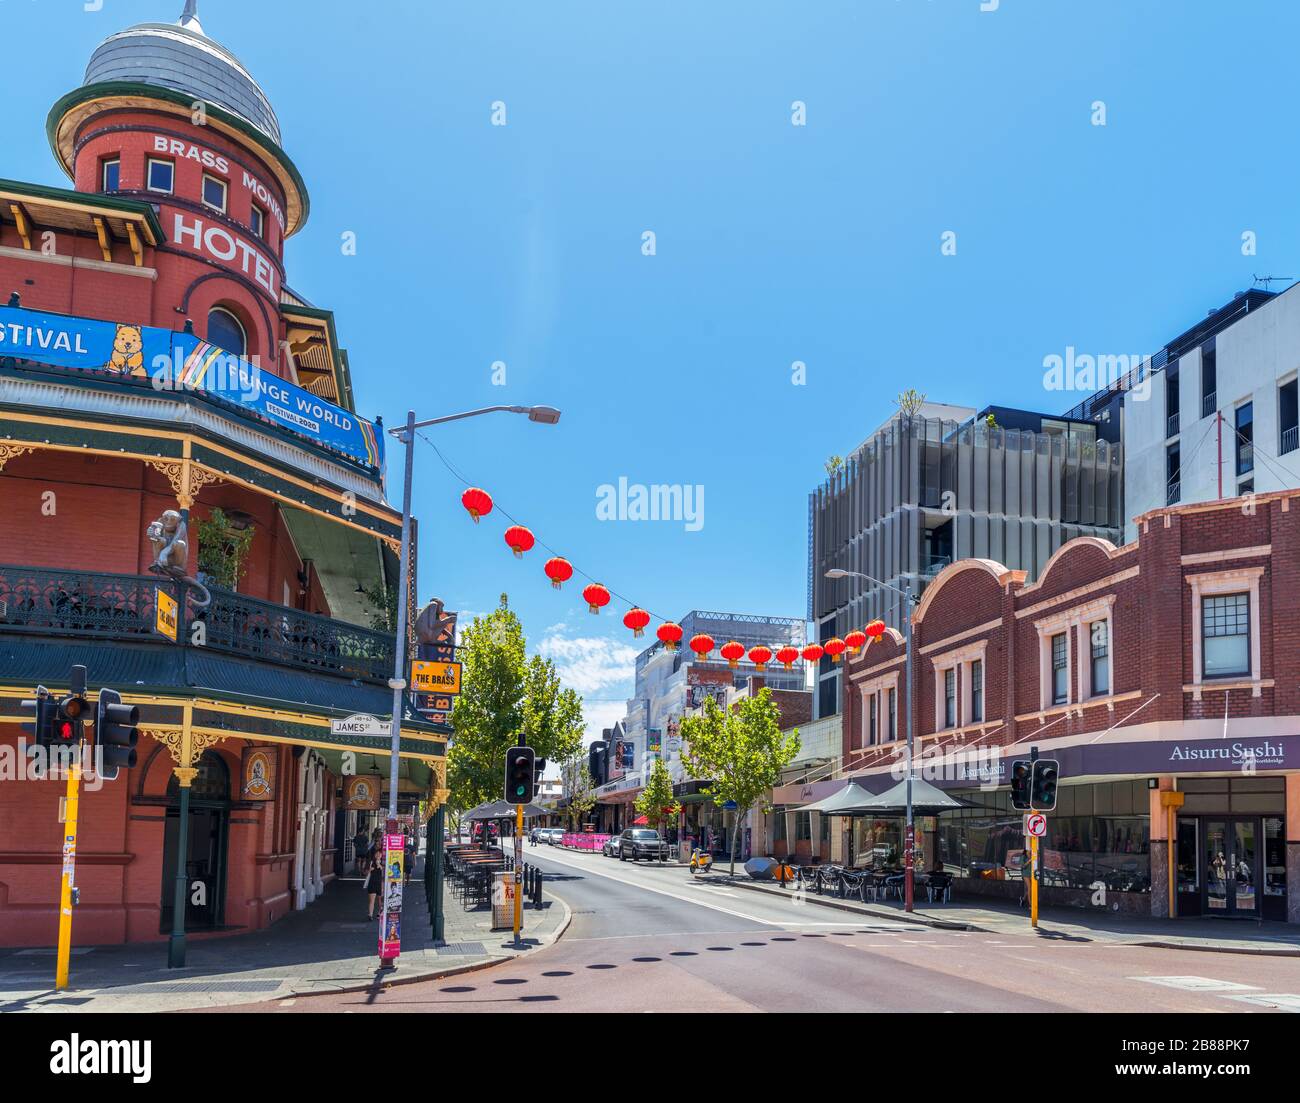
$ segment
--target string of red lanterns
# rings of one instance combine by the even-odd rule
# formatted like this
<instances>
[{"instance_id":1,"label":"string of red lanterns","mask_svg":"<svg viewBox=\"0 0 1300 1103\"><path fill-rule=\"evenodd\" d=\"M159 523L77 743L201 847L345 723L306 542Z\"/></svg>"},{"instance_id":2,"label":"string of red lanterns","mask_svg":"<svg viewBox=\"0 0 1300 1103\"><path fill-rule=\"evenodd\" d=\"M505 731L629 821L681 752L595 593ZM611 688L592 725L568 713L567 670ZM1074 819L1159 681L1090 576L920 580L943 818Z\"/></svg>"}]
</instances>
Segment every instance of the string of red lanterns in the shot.
<instances>
[{"instance_id":1,"label":"string of red lanterns","mask_svg":"<svg viewBox=\"0 0 1300 1103\"><path fill-rule=\"evenodd\" d=\"M761 643L748 649L748 658L761 673L774 658L788 671L799 658L809 663L816 663L824 656L830 656L834 663L839 663L843 654L858 655L884 634L886 626L883 620L873 620L862 629L851 629L843 638L833 637L821 644L811 643L801 649L785 643L775 651ZM470 486L461 495L462 504L476 524L493 510L493 499L486 490ZM504 534L504 540L518 559L535 546L536 538L527 527L514 523ZM573 565L564 557L556 555L546 561L542 569L554 588L559 589L576 573ZM611 602L611 591L601 583L593 582L583 588L582 595L593 615ZM634 638L641 638L652 617L649 611L634 605L623 617L623 625L633 631ZM677 650L683 635L680 625L672 621L663 621L655 633L668 650ZM689 646L699 660L705 661L717 645L709 634L701 633L692 637ZM733 639L718 648L720 655L734 669L746 655L745 647Z\"/></svg>"}]
</instances>

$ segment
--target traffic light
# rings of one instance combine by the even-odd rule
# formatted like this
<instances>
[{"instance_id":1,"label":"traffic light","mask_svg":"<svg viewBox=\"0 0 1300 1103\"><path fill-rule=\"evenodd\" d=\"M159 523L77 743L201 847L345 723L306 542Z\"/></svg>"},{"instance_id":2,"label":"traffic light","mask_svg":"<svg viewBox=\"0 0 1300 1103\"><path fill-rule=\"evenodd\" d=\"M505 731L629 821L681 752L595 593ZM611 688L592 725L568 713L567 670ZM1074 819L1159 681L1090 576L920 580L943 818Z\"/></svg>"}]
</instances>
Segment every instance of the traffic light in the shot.
<instances>
[{"instance_id":1,"label":"traffic light","mask_svg":"<svg viewBox=\"0 0 1300 1103\"><path fill-rule=\"evenodd\" d=\"M1031 796L1032 764L1030 760L1016 760L1012 763L1011 778L1011 801L1014 809L1027 811L1033 808Z\"/></svg>"},{"instance_id":2,"label":"traffic light","mask_svg":"<svg viewBox=\"0 0 1300 1103\"><path fill-rule=\"evenodd\" d=\"M96 717L96 744L101 756L100 768L105 779L112 780L117 778L119 767L131 768L136 765L137 755L135 749L138 739L138 709L134 706L123 705L119 692L108 688L101 688L98 699Z\"/></svg>"},{"instance_id":3,"label":"traffic light","mask_svg":"<svg viewBox=\"0 0 1300 1103\"><path fill-rule=\"evenodd\" d=\"M533 793L535 794L540 791L542 776L545 770L547 762L546 758L536 758L534 762Z\"/></svg>"},{"instance_id":4,"label":"traffic light","mask_svg":"<svg viewBox=\"0 0 1300 1103\"><path fill-rule=\"evenodd\" d=\"M85 696L86 688L86 668L81 665L74 665L71 670L69 693L58 701L50 746L60 748L71 748L79 746L83 739L85 723L89 717L89 704Z\"/></svg>"},{"instance_id":5,"label":"traffic light","mask_svg":"<svg viewBox=\"0 0 1300 1103\"><path fill-rule=\"evenodd\" d=\"M516 746L508 749L505 768L504 798L508 804L525 804L532 800L534 793L534 770L535 756L532 747Z\"/></svg>"},{"instance_id":6,"label":"traffic light","mask_svg":"<svg viewBox=\"0 0 1300 1103\"><path fill-rule=\"evenodd\" d=\"M1056 802L1059 767L1059 761L1052 759L1039 759L1034 762L1031 790L1031 800L1033 809L1037 811L1050 811L1055 808Z\"/></svg>"},{"instance_id":7,"label":"traffic light","mask_svg":"<svg viewBox=\"0 0 1300 1103\"><path fill-rule=\"evenodd\" d=\"M45 746L51 745L57 705L43 686L37 686L37 698L21 701L22 712L30 719L22 723L22 729L31 739L30 747Z\"/></svg>"}]
</instances>

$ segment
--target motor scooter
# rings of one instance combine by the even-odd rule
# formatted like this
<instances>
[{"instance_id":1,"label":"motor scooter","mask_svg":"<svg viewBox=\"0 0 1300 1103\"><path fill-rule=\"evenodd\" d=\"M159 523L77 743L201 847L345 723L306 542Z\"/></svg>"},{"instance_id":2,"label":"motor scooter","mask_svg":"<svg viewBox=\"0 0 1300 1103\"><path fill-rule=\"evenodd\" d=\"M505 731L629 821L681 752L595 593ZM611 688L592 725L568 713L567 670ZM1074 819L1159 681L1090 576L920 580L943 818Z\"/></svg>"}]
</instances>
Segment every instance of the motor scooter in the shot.
<instances>
[{"instance_id":1,"label":"motor scooter","mask_svg":"<svg viewBox=\"0 0 1300 1103\"><path fill-rule=\"evenodd\" d=\"M697 872L709 872L713 863L713 858L712 854L699 848L695 848L692 852L689 864L690 873L693 877Z\"/></svg>"}]
</instances>

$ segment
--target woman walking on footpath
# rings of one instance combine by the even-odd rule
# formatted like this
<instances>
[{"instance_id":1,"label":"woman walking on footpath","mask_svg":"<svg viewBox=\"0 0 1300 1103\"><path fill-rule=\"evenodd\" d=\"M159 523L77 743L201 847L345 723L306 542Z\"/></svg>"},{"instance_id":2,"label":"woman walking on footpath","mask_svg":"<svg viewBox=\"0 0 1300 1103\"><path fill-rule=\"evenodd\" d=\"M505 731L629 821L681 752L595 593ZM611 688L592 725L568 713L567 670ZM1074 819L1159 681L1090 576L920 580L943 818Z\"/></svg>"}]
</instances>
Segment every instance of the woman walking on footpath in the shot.
<instances>
[{"instance_id":1,"label":"woman walking on footpath","mask_svg":"<svg viewBox=\"0 0 1300 1103\"><path fill-rule=\"evenodd\" d=\"M368 873L365 887L368 899L368 920L373 920L378 900L383 890L383 852L381 831L375 830L373 837L373 842L367 854Z\"/></svg>"}]
</instances>

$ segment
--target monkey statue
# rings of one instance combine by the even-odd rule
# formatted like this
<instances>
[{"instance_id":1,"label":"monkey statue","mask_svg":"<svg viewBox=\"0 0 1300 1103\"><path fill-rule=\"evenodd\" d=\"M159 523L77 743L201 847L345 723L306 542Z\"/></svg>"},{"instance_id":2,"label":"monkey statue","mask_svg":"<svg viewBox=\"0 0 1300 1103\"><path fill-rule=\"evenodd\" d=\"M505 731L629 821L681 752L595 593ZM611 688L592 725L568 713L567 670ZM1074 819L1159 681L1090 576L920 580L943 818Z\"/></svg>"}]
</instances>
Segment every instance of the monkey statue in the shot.
<instances>
[{"instance_id":1,"label":"monkey statue","mask_svg":"<svg viewBox=\"0 0 1300 1103\"><path fill-rule=\"evenodd\" d=\"M188 557L187 527L180 513L174 510L167 510L147 527L147 535L152 545L155 558L150 570L180 579L185 576Z\"/></svg>"}]
</instances>

